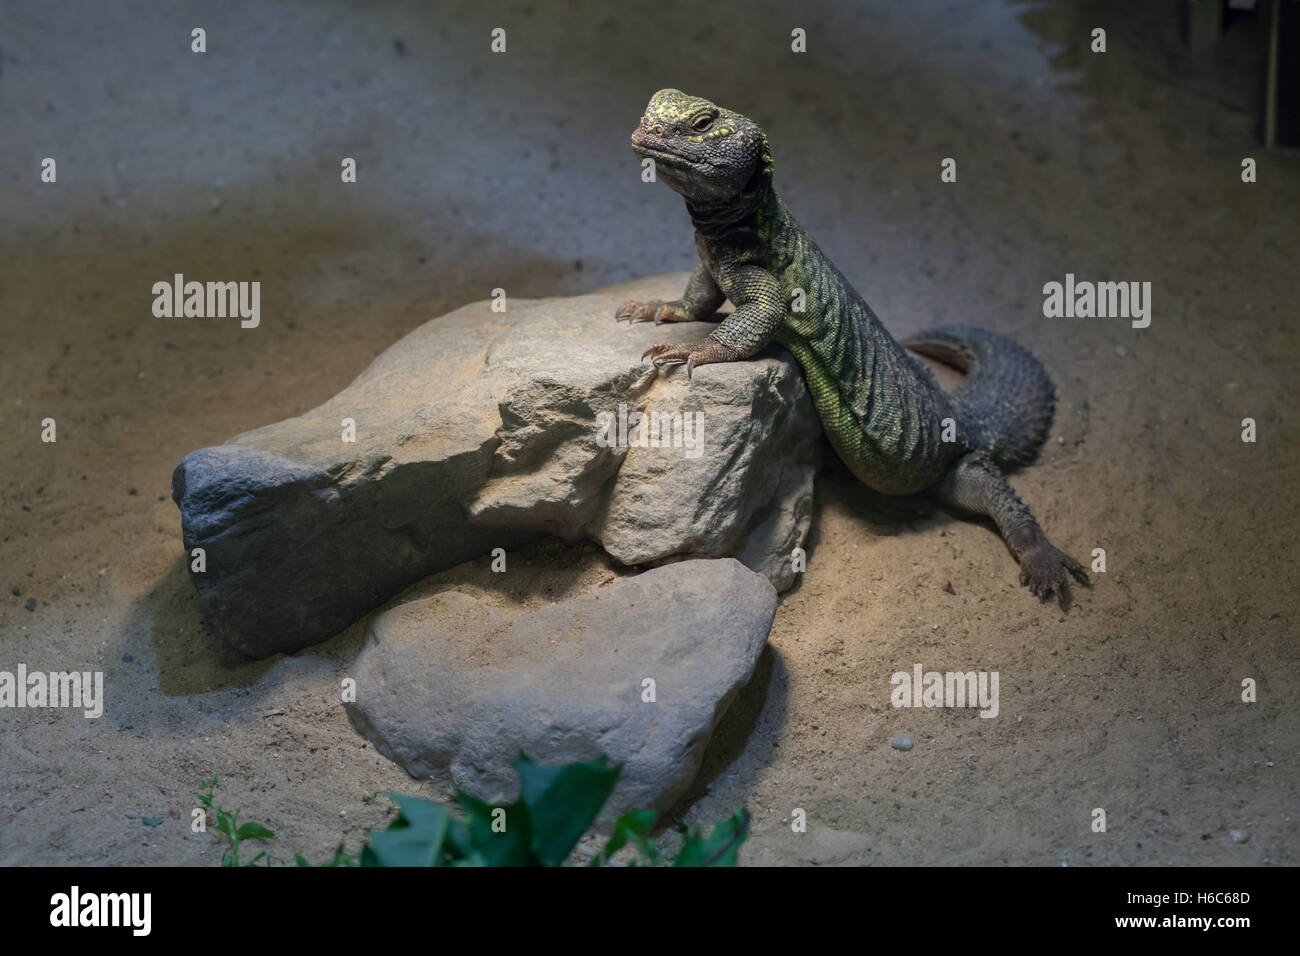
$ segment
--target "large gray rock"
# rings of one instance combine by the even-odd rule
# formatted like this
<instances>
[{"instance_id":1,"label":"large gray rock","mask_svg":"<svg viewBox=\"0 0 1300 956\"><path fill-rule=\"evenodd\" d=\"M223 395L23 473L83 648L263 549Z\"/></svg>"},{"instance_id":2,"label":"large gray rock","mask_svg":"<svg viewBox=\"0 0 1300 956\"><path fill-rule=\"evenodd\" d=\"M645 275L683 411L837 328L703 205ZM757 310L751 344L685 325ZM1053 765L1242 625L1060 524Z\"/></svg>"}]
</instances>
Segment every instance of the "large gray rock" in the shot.
<instances>
[{"instance_id":1,"label":"large gray rock","mask_svg":"<svg viewBox=\"0 0 1300 956\"><path fill-rule=\"evenodd\" d=\"M414 777L448 779L484 801L500 794L509 802L519 794L512 763L521 750L537 763L556 764L589 760L603 754L625 767L606 811L615 814L637 807L667 808L682 795L697 772L707 742L736 694L751 678L775 613L777 594L770 582L733 559L684 561L619 580L593 593L506 620L477 599L455 591L401 605L375 616L355 668L357 701L345 705L355 728ZM645 679L654 680L655 702L643 701Z\"/></svg>"},{"instance_id":2,"label":"large gray rock","mask_svg":"<svg viewBox=\"0 0 1300 956\"><path fill-rule=\"evenodd\" d=\"M548 533L569 541L591 539L624 564L650 565L685 556L737 556L783 589L791 585L790 552L803 542L811 520L812 482L820 429L796 362L776 348L751 361L702 367L689 383L682 368L660 376L638 358L650 343L703 338L711 325L617 324L612 315L625 298L675 297L686 279L674 274L574 298L511 301L505 314L478 302L422 325L381 354L348 388L312 411L186 455L172 477L187 552L203 547L207 570L191 573L206 622L219 636L252 657L292 651L330 637L426 574ZM690 449L602 444L598 416L618 420L621 407L702 415L703 443ZM343 419L355 421L355 442L343 442Z\"/></svg>"}]
</instances>

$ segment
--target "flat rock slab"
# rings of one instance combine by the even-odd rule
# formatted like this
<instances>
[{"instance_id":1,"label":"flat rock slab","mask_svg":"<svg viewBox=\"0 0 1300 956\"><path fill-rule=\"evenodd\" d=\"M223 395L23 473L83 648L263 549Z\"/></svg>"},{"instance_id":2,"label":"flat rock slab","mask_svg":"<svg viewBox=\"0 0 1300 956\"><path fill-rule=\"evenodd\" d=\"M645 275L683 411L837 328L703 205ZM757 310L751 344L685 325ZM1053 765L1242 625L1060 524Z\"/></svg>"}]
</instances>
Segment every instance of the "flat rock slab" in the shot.
<instances>
[{"instance_id":1,"label":"flat rock slab","mask_svg":"<svg viewBox=\"0 0 1300 956\"><path fill-rule=\"evenodd\" d=\"M509 301L505 314L481 301L426 323L383 352L348 388L312 411L186 455L172 477L187 555L202 547L206 569L190 572L208 628L247 655L262 657L324 641L427 574L548 534L569 541L592 540L625 565L651 565L678 558L736 556L784 590L792 584L791 552L805 540L811 520L814 467L820 454L820 426L795 360L776 347L751 361L704 366L688 381L683 368L660 374L638 357L653 342L694 340L709 334L711 323L630 326L612 318L625 298L677 297L686 277L674 274L572 298ZM668 414L657 433L620 426L643 410ZM354 424L355 440L347 440L345 420Z\"/></svg>"},{"instance_id":2,"label":"flat rock slab","mask_svg":"<svg viewBox=\"0 0 1300 956\"><path fill-rule=\"evenodd\" d=\"M344 706L357 730L414 777L447 779L483 800L516 798L519 784L511 764L521 750L537 763L556 764L589 760L603 754L625 767L605 812L614 815L633 808L667 808L683 795L699 768L707 742L737 693L751 678L773 621L778 595L768 580L733 559L683 561L622 579L592 593L507 620L479 600L454 590L375 614L355 669L357 700ZM647 701L647 679L652 680L654 701Z\"/></svg>"}]
</instances>

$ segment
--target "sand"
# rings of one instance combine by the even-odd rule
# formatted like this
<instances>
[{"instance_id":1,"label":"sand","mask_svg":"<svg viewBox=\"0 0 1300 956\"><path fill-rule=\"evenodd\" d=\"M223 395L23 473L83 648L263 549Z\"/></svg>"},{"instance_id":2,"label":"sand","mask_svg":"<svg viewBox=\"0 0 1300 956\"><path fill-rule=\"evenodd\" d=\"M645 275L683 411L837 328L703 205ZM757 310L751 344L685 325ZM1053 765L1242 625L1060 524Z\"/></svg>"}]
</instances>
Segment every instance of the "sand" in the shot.
<instances>
[{"instance_id":1,"label":"sand","mask_svg":"<svg viewBox=\"0 0 1300 956\"><path fill-rule=\"evenodd\" d=\"M780 606L759 676L729 718L682 819L708 823L745 804L755 816L745 864L1293 864L1297 863L1296 400L1300 159L1258 146L1259 29L1247 18L1205 55L1182 56L1171 11L1125 12L1125 4L878 3L852 14L820 2L791 11L720 2L703 14L638 5L534 5L308 4L62 4L10 3L0 45L2 361L0 365L0 669L103 670L109 699L99 720L65 710L0 710L0 864L215 865L222 848L187 826L201 780L218 774L217 802L277 830L276 853L321 858L389 817L381 790L446 794L404 775L351 730L336 693L364 637L364 622L297 656L240 663L205 637L185 569L170 472L186 452L319 405L416 324L503 287L514 298L565 295L691 266L694 253L682 205L662 184L642 184L626 138L654 90L669 85L708 96L762 121L774 146L778 187L806 227L896 333L961 320L1011 334L1042 358L1060 392L1056 426L1039 461L1012 479L1052 539L1081 558L1103 547L1108 567L1066 612L1030 599L995 533L924 504L880 498L833 466L821 478L807 573ZM420 584L422 590L461 586L513 606L559 599L607 574L602 557L544 544L501 583L479 561ZM153 317L150 287L174 275L263 282L262 323ZM1066 277L1152 282L1152 323L1043 317L1041 287ZM998 671L1001 713L890 707L890 676L920 663L926 670ZM1089 53L1088 32L1108 27L1108 53ZM808 54L789 53L791 28L808 30ZM508 28L507 54L487 50L494 26ZM341 158L357 158L358 183L340 184ZM207 54L188 51L193 26L207 29ZM57 158L57 184L38 181L43 157ZM1258 183L1240 181L1242 158L1258 160ZM940 183L942 158L957 159L957 183ZM57 443L39 440L44 417L57 420ZM1257 681L1257 702L1241 701L1243 678ZM1240 440L1245 417L1257 422L1257 442Z\"/></svg>"}]
</instances>

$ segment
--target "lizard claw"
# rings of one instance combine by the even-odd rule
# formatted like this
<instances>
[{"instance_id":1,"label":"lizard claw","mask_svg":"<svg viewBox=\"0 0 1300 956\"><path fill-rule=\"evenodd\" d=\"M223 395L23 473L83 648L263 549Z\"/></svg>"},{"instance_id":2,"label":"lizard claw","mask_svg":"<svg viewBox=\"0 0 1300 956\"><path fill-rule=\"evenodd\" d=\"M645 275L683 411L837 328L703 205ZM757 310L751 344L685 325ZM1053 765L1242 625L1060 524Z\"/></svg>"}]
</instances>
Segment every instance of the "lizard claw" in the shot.
<instances>
[{"instance_id":1,"label":"lizard claw","mask_svg":"<svg viewBox=\"0 0 1300 956\"><path fill-rule=\"evenodd\" d=\"M664 344L659 344L648 347L641 357L641 362L651 356L653 364L658 367L676 365L681 364L688 361L691 345L679 346Z\"/></svg>"},{"instance_id":2,"label":"lizard claw","mask_svg":"<svg viewBox=\"0 0 1300 956\"><path fill-rule=\"evenodd\" d=\"M666 322L689 321L689 317L679 301L656 300L643 301L629 300L615 312L616 321L627 319L629 323L651 321L656 325Z\"/></svg>"},{"instance_id":3,"label":"lizard claw","mask_svg":"<svg viewBox=\"0 0 1300 956\"><path fill-rule=\"evenodd\" d=\"M1078 561L1057 549L1047 541L1043 541L1039 546L1021 557L1020 583L1028 588L1033 595L1044 601L1055 595L1064 608L1067 598L1066 587L1068 582L1067 573L1082 585L1090 586L1088 575Z\"/></svg>"},{"instance_id":4,"label":"lizard claw","mask_svg":"<svg viewBox=\"0 0 1300 956\"><path fill-rule=\"evenodd\" d=\"M717 341L708 339L681 345L660 344L651 346L641 356L642 362L649 355L656 367L686 366L688 377L693 377L694 368L702 365L737 360L740 356L737 351Z\"/></svg>"}]
</instances>

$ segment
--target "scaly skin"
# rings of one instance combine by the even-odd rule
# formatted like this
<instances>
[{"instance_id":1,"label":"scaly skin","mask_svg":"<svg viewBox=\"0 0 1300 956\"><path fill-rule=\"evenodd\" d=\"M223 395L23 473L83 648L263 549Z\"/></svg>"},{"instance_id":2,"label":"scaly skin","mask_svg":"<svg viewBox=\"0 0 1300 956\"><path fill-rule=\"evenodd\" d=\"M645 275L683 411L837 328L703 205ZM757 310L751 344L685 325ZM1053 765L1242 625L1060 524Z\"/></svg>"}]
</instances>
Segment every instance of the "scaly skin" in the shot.
<instances>
[{"instance_id":1,"label":"scaly skin","mask_svg":"<svg viewBox=\"0 0 1300 956\"><path fill-rule=\"evenodd\" d=\"M1087 576L1077 561L1053 547L1005 479L999 467L1030 460L1051 427L1053 389L1037 360L1006 337L961 325L932 330L905 344L969 372L967 383L951 397L940 389L927 368L895 341L856 291L795 220L772 186L773 165L765 133L750 119L674 89L656 92L631 139L637 155L654 159L656 175L684 197L695 229L699 262L680 300L625 303L616 316L634 321L675 322L709 319L728 298L736 307L706 339L683 344L658 344L646 351L657 366L686 364L688 375L701 365L748 359L774 341L789 350L800 363L829 441L852 472L872 489L898 496L928 491L944 503L994 520L1021 567L1020 581L1043 600L1054 594L1065 604L1067 572L1086 585ZM955 423L955 437L945 440L945 419Z\"/></svg>"}]
</instances>

